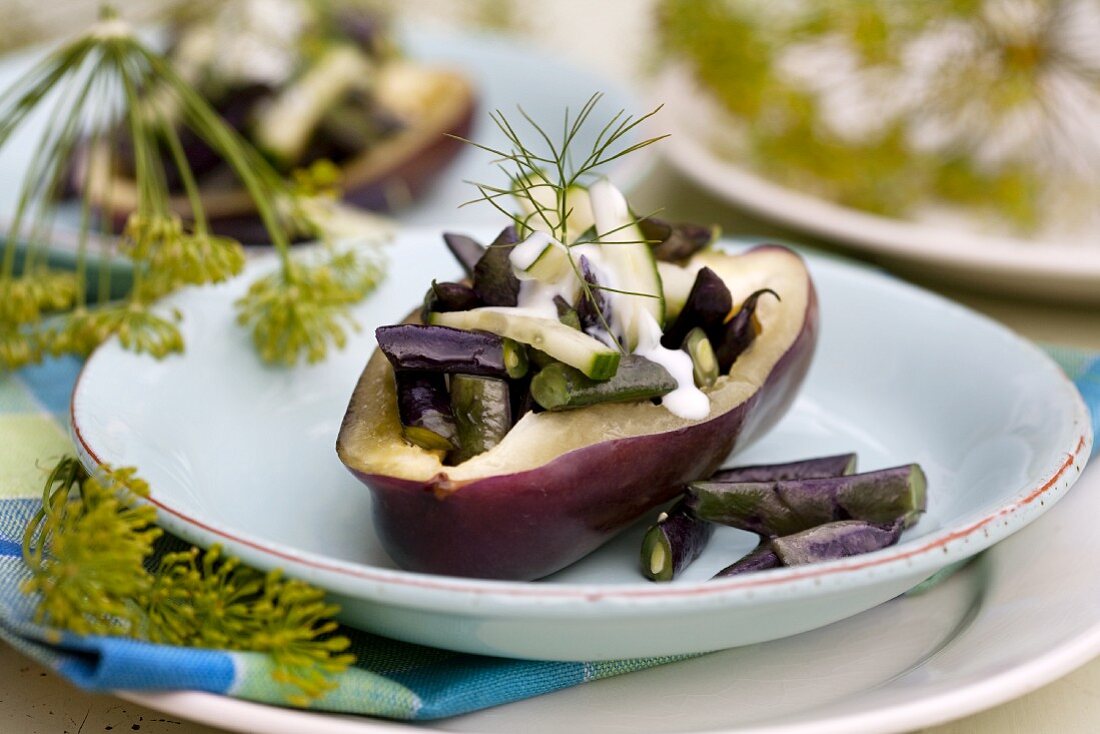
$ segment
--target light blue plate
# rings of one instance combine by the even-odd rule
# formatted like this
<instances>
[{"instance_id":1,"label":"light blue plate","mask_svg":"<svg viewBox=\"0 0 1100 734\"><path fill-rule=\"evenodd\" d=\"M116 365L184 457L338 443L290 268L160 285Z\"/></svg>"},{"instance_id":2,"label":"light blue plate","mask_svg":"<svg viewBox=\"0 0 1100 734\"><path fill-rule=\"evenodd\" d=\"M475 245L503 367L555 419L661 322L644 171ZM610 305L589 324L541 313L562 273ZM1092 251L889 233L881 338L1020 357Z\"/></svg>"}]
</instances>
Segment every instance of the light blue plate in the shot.
<instances>
[{"instance_id":1,"label":"light blue plate","mask_svg":"<svg viewBox=\"0 0 1100 734\"><path fill-rule=\"evenodd\" d=\"M269 262L252 262L246 277L212 289L182 291L165 304L183 312L187 354L160 362L128 353L111 341L91 356L73 396L74 434L85 461L137 466L149 481L164 527L203 546L218 542L260 568L278 567L330 590L350 623L400 639L473 652L533 658L602 659L699 652L784 637L853 615L904 592L946 565L976 553L1028 524L1056 502L1077 478L1093 442L1087 414L1076 389L1045 354L1004 328L948 301L870 270L814 257L809 262L820 293L822 331L818 352L800 398L777 428L737 459L746 462L786 460L855 450L864 470L919 461L929 476L929 511L896 547L851 559L712 582L704 580L751 547L752 537L736 531L719 532L706 552L677 583L657 585L643 581L635 567L642 527L635 527L584 560L540 583L488 582L397 571L372 534L368 493L337 460L333 444L351 390L374 345L373 327L398 320L416 303L430 278L454 278L458 272L433 229L408 229L392 244L393 263L388 281L356 311L363 330L329 363L291 370L266 368L257 361L244 332L233 323L232 302Z\"/></svg>"}]
</instances>

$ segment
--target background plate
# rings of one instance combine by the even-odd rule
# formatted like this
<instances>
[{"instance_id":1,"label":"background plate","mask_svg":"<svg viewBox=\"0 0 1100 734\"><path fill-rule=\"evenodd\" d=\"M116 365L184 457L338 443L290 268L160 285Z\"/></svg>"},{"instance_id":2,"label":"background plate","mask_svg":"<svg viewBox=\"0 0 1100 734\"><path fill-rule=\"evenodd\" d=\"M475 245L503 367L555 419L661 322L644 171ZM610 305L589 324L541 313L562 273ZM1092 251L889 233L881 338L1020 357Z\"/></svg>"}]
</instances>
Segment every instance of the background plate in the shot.
<instances>
[{"instance_id":1,"label":"background plate","mask_svg":"<svg viewBox=\"0 0 1100 734\"><path fill-rule=\"evenodd\" d=\"M452 278L458 271L433 230L408 230L393 245L400 253L380 290L356 311L365 331L351 340L347 349L323 364L286 371L260 366L243 331L233 324L231 304L251 277L211 289L182 291L167 302L183 311L187 354L157 362L108 343L90 358L73 395L73 423L85 460L137 466L151 483L164 527L203 546L219 542L258 568L280 567L334 592L347 621L395 638L480 653L554 659L607 659L711 650L786 636L842 619L898 595L949 562L967 557L1015 531L1045 511L1075 479L1092 443L1085 411L1076 390L1047 356L1001 327L951 303L871 271L821 259L811 261L822 302L822 337L817 356L795 408L773 432L743 455L744 462L781 460L856 449L865 469L919 461L930 479L929 512L896 548L853 559L708 583L699 583L753 546L754 536L734 531L719 532L703 557L676 584L656 585L641 581L635 567L642 526L635 527L589 557L541 583L489 582L396 571L372 534L368 495L334 457L334 439L350 391L373 345L372 327L400 319L431 277Z\"/></svg>"},{"instance_id":2,"label":"background plate","mask_svg":"<svg viewBox=\"0 0 1100 734\"><path fill-rule=\"evenodd\" d=\"M506 140L488 118L489 112L499 109L514 118L519 104L540 124L558 131L566 107L577 111L593 93L602 92L604 96L593 117L594 123L582 132L577 142L588 145L600 129L595 123L606 119L621 109L636 116L644 112L636 97L622 84L535 47L497 35L468 32L452 33L418 27L402 28L402 44L410 57L464 72L474 83L477 106L470 138L492 146L506 146ZM500 215L487 204L458 207L478 194L467 180L501 183L502 178L489 163L493 156L468 145L441 173L432 188L415 204L396 213L397 220L409 224L495 222ZM31 164L38 135L48 118L48 105L29 117L0 151L0 210L0 238L6 236L6 227L15 211L23 175ZM61 263L69 262L77 246L76 229L79 222L79 209L75 204L61 206L52 245ZM0 91L8 87L43 56L43 47L0 58ZM608 166L608 172L624 187L637 180L648 166L649 151L643 150ZM625 137L625 146L640 139L639 133Z\"/></svg>"},{"instance_id":3,"label":"background plate","mask_svg":"<svg viewBox=\"0 0 1100 734\"><path fill-rule=\"evenodd\" d=\"M670 71L662 75L653 98L666 104L661 122L672 135L661 149L677 169L719 197L774 222L857 249L902 270L991 292L1038 297L1057 301L1100 304L1100 243L1093 241L1057 243L989 236L963 230L885 217L850 208L776 184L710 150L707 130L715 124L715 111L702 91L682 72Z\"/></svg>"}]
</instances>

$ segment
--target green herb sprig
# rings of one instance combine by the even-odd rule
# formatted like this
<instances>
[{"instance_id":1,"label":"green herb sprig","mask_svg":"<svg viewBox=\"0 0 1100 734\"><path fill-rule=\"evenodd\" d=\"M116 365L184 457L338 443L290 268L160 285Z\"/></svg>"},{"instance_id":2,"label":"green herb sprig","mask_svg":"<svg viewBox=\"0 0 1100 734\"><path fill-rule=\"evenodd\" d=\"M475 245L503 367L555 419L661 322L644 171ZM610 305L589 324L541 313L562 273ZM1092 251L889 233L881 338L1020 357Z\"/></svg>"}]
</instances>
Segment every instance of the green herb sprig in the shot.
<instances>
[{"instance_id":1,"label":"green herb sprig","mask_svg":"<svg viewBox=\"0 0 1100 734\"><path fill-rule=\"evenodd\" d=\"M44 486L41 509L30 519L23 536L23 557L31 574L22 587L23 593L37 595L35 621L49 627L58 640L63 630L75 633L120 636L164 644L265 653L271 656L276 680L291 687L288 702L304 706L334 688L333 677L355 662L347 651L350 641L337 633L337 607L325 601L323 592L301 581L284 578L279 571L259 572L224 554L218 545L203 552L195 548L163 554L154 566L151 562L162 531L156 527L155 507L137 501L148 496L149 487L132 469L104 470L101 475L89 476L75 458L65 457L52 469Z\"/></svg>"},{"instance_id":2,"label":"green herb sprig","mask_svg":"<svg viewBox=\"0 0 1100 734\"><path fill-rule=\"evenodd\" d=\"M198 187L183 149L178 128L186 128L216 152L235 173L251 197L280 260L279 275L266 277L237 303L239 322L251 330L263 359L284 364L324 359L330 347L346 342L345 330L333 325L351 323L349 308L377 285L385 266L371 245L385 234L375 221L359 217L357 235L337 243L330 226L337 182L333 170L300 174L295 184L284 180L264 158L239 137L161 55L148 48L111 10L105 10L99 23L47 57L0 96L0 147L36 112L48 115L22 187L0 260L0 368L16 369L50 354L86 355L107 337L118 335L123 346L159 358L184 350L178 315L153 307L156 300L182 287L218 283L241 273L246 258L239 242L212 234ZM75 273L59 272L48 267L43 252L49 243L60 192L73 179L80 180L80 223ZM109 236L113 175L124 140L133 160L133 209L116 244ZM123 302L108 303L113 284L108 261L127 260L134 282ZM92 236L97 234L104 252L95 302L90 301L86 286ZM306 262L298 262L289 245L294 236L317 237L325 244ZM181 201L171 198L165 169L170 163L177 172L185 195ZM17 273L16 249L25 243L24 263Z\"/></svg>"},{"instance_id":3,"label":"green herb sprig","mask_svg":"<svg viewBox=\"0 0 1100 734\"><path fill-rule=\"evenodd\" d=\"M603 166L669 137L665 134L631 143L627 142L637 130L661 110L661 106L639 116L628 115L625 110L619 110L604 123L588 149L577 151L578 137L588 124L603 95L595 92L574 115L566 108L560 135L556 139L521 107L517 107L520 116L535 134L540 145L536 147L525 141L513 123L500 109L490 113L490 118L509 143L508 149L497 148L463 138L457 138L493 155L497 166L509 180L509 188L467 180L481 194L461 206L486 203L513 222L520 234L538 229L545 231L566 247L570 266L585 296L593 303L598 303L591 292L595 289L627 295L650 298L660 297L654 294L629 291L587 282L571 249L576 246L598 242L602 245L650 244L647 240L607 237L631 228L653 213L633 218L624 225L590 238L569 239L568 218L574 211L569 199L571 189L596 177ZM626 351L613 332L605 315L598 306L595 310L602 327L620 351ZM501 202L519 199L532 211L526 215L517 214Z\"/></svg>"}]
</instances>

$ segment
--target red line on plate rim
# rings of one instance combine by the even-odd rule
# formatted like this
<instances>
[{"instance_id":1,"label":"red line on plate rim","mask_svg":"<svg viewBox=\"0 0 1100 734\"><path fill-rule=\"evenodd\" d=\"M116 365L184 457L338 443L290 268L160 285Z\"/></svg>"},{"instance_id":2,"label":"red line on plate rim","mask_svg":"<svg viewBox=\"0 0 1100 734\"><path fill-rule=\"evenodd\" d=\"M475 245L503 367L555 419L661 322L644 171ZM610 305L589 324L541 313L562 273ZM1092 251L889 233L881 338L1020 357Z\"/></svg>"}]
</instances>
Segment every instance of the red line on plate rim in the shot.
<instances>
[{"instance_id":1,"label":"red line on plate rim","mask_svg":"<svg viewBox=\"0 0 1100 734\"><path fill-rule=\"evenodd\" d=\"M480 585L477 579L449 581L445 578L397 570L373 572L364 567L331 563L279 550L259 542L239 536L180 511L150 495L146 500L156 507L185 523L244 547L312 569L351 578L426 590L481 595L566 599L579 599L589 602L611 599L660 598L709 596L731 591L773 586L790 582L862 570L913 558L966 537L994 522L1014 513L1047 493L1076 462L1087 443L1087 433L1080 433L1074 451L1066 452L1064 461L1050 477L1022 497L972 524L900 553L875 554L863 561L818 565L793 573L767 574L679 587L659 586L654 588L599 591L531 584L514 588L501 581ZM93 352L78 374L70 400L70 424L77 443L98 466L105 464L86 440L76 418L76 399Z\"/></svg>"}]
</instances>

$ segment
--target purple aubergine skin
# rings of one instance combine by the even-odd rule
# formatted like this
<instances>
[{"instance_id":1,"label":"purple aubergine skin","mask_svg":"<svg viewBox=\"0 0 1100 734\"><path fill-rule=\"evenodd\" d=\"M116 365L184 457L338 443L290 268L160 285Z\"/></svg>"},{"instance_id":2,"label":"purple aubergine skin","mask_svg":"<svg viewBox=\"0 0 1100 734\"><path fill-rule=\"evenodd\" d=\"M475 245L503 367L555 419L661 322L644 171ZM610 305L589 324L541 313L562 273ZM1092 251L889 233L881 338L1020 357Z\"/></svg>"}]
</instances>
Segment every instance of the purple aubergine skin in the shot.
<instances>
[{"instance_id":1,"label":"purple aubergine skin","mask_svg":"<svg viewBox=\"0 0 1100 734\"><path fill-rule=\"evenodd\" d=\"M449 129L431 137L424 146L397 160L368 180L359 181L349 180L344 183L344 201L373 211L388 212L399 210L403 204L417 200L433 187L442 171L466 145L456 138L466 138L470 134L477 105L476 101L472 96L470 102ZM398 189L403 190L401 201L395 200L393 192Z\"/></svg>"},{"instance_id":2,"label":"purple aubergine skin","mask_svg":"<svg viewBox=\"0 0 1100 734\"><path fill-rule=\"evenodd\" d=\"M857 455L852 453L822 457L778 464L751 465L721 469L710 477L708 481L717 482L759 482L836 477L853 474L857 466Z\"/></svg>"},{"instance_id":3,"label":"purple aubergine skin","mask_svg":"<svg viewBox=\"0 0 1100 734\"><path fill-rule=\"evenodd\" d=\"M437 373L415 372L395 373L396 389L399 415L403 426L424 428L433 432L453 445L456 439L456 426L444 376Z\"/></svg>"},{"instance_id":4,"label":"purple aubergine skin","mask_svg":"<svg viewBox=\"0 0 1100 734\"><path fill-rule=\"evenodd\" d=\"M683 307L675 320L662 337L661 342L664 347L678 350L689 332L696 327L701 327L713 344L722 335L724 321L731 311L733 306L732 295L722 279L709 268L703 267L698 273Z\"/></svg>"},{"instance_id":5,"label":"purple aubergine skin","mask_svg":"<svg viewBox=\"0 0 1100 734\"><path fill-rule=\"evenodd\" d=\"M704 519L766 536L786 536L826 523L851 519L888 524L901 518L908 528L925 508L924 476L918 465L912 464L855 475L773 481L739 482L696 482L689 486L686 502L693 513ZM921 488L913 503L910 490L914 485Z\"/></svg>"},{"instance_id":6,"label":"purple aubergine skin","mask_svg":"<svg viewBox=\"0 0 1100 734\"><path fill-rule=\"evenodd\" d=\"M770 545L784 566L796 566L838 559L871 552L895 544L899 539L903 528L900 521L887 525L875 524L857 520L848 520L826 524L784 537L772 539Z\"/></svg>"},{"instance_id":7,"label":"purple aubergine skin","mask_svg":"<svg viewBox=\"0 0 1100 734\"><path fill-rule=\"evenodd\" d=\"M772 547L770 542L764 542L747 555L716 573L711 579L723 578L781 567L783 564Z\"/></svg>"},{"instance_id":8,"label":"purple aubergine skin","mask_svg":"<svg viewBox=\"0 0 1100 734\"><path fill-rule=\"evenodd\" d=\"M582 293L576 307L582 330L589 334L594 329L602 329L604 324L610 323L612 316L609 302L606 293L600 288L600 284L591 266L589 259L582 254L579 259L579 268L583 278L590 286L591 299L588 293Z\"/></svg>"},{"instance_id":9,"label":"purple aubergine skin","mask_svg":"<svg viewBox=\"0 0 1100 734\"><path fill-rule=\"evenodd\" d=\"M372 491L374 529L387 552L400 567L413 571L480 578L527 580L544 577L584 557L653 508L675 498L687 482L712 474L729 453L753 441L771 428L790 407L809 368L818 336L818 303L811 280L801 331L777 362L759 390L742 403L706 421L668 432L604 441L571 451L535 469L456 483L441 474L426 483L348 469ZM354 403L345 417L345 423L357 421ZM788 249L765 244L760 249Z\"/></svg>"},{"instance_id":10,"label":"purple aubergine skin","mask_svg":"<svg viewBox=\"0 0 1100 734\"><path fill-rule=\"evenodd\" d=\"M375 333L379 348L386 356L396 371L420 371L454 373L504 378L508 376L504 360L503 338L491 333L456 329L448 327L417 324L400 324L378 327Z\"/></svg>"},{"instance_id":11,"label":"purple aubergine skin","mask_svg":"<svg viewBox=\"0 0 1100 734\"><path fill-rule=\"evenodd\" d=\"M509 307L516 306L520 289L520 282L513 270L510 259L511 251L519 240L515 226L510 226L502 230L475 265L473 276L473 288L483 303L488 306Z\"/></svg>"},{"instance_id":12,"label":"purple aubergine skin","mask_svg":"<svg viewBox=\"0 0 1100 734\"><path fill-rule=\"evenodd\" d=\"M477 263L485 253L486 248L471 237L455 233L444 233L443 238L446 245L453 256L463 269L467 277L472 277Z\"/></svg>"},{"instance_id":13,"label":"purple aubergine skin","mask_svg":"<svg viewBox=\"0 0 1100 734\"><path fill-rule=\"evenodd\" d=\"M713 344L718 363L720 374L728 371L733 363L752 343L756 337L756 332L754 324L754 316L756 305L762 295L769 294L777 298L780 297L775 292L769 289L761 289L749 295L740 309L726 325L725 330Z\"/></svg>"},{"instance_id":14,"label":"purple aubergine skin","mask_svg":"<svg viewBox=\"0 0 1100 734\"><path fill-rule=\"evenodd\" d=\"M686 262L695 254L709 245L717 238L718 230L715 226L706 226L688 223L671 223L655 217L646 217L639 220L639 226L645 238L653 243L653 250L655 258L662 261L681 263Z\"/></svg>"},{"instance_id":15,"label":"purple aubergine skin","mask_svg":"<svg viewBox=\"0 0 1100 734\"><path fill-rule=\"evenodd\" d=\"M468 310L482 305L480 299L472 288L464 283L444 282L440 283L433 280L432 286L426 294L424 304L420 316L422 321L426 322L431 312L448 312Z\"/></svg>"}]
</instances>

